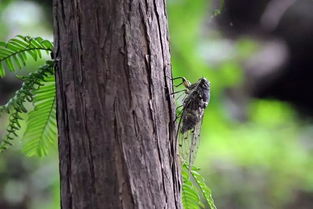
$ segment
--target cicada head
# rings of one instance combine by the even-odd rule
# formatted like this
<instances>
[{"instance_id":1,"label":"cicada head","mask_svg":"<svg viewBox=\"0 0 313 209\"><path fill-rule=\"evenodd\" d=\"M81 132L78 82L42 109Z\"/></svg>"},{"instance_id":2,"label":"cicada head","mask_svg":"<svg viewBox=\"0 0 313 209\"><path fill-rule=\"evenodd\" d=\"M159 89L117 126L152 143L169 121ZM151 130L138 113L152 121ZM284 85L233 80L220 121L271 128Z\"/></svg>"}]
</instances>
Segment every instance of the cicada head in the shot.
<instances>
[{"instance_id":1,"label":"cicada head","mask_svg":"<svg viewBox=\"0 0 313 209\"><path fill-rule=\"evenodd\" d=\"M205 78L201 78L198 80L199 86L200 87L204 89L207 90L211 89L210 88L210 82Z\"/></svg>"}]
</instances>

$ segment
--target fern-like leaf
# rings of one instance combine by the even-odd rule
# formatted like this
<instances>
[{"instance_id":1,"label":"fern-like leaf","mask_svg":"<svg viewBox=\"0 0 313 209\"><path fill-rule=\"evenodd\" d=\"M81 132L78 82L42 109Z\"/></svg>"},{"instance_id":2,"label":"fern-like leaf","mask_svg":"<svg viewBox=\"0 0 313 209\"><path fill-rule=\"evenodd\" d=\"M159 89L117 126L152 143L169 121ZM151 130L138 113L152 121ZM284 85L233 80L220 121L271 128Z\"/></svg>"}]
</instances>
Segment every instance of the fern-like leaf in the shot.
<instances>
[{"instance_id":1,"label":"fern-like leaf","mask_svg":"<svg viewBox=\"0 0 313 209\"><path fill-rule=\"evenodd\" d=\"M200 197L196 188L190 178L189 171L188 167L184 164L182 168L182 178L183 182L182 187L182 202L184 209L200 209L202 205L200 198Z\"/></svg>"},{"instance_id":2,"label":"fern-like leaf","mask_svg":"<svg viewBox=\"0 0 313 209\"><path fill-rule=\"evenodd\" d=\"M9 123L6 130L6 134L3 138L0 143L0 152L6 149L11 145L13 140L19 137L21 127L20 123L22 119L23 121L22 113L28 113L29 110L27 109L26 104L27 103L33 102L34 96L33 98L33 93L38 90L45 85L45 79L50 76L54 74L54 63L51 61L47 61L47 64L39 69L37 72L31 73L27 76L19 77L24 81L21 88L16 92L14 97L10 99L6 105L0 107L0 114L5 112L9 114Z\"/></svg>"},{"instance_id":3,"label":"fern-like leaf","mask_svg":"<svg viewBox=\"0 0 313 209\"><path fill-rule=\"evenodd\" d=\"M195 168L192 168L191 171L191 173L194 179L201 191L204 197L204 198L210 207L210 209L217 209L214 203L213 196L212 198L212 193L210 189L206 184L204 179L198 172L199 169Z\"/></svg>"},{"instance_id":4,"label":"fern-like leaf","mask_svg":"<svg viewBox=\"0 0 313 209\"><path fill-rule=\"evenodd\" d=\"M41 51L45 51L49 54L53 50L53 45L50 41L42 39L41 37L34 38L27 36L20 36L20 35L15 38L11 39L7 42L0 42L0 77L5 76L4 63L9 70L13 72L17 69L21 69L22 67L26 65L27 56L31 56L36 62L37 59L42 57Z\"/></svg>"},{"instance_id":5,"label":"fern-like leaf","mask_svg":"<svg viewBox=\"0 0 313 209\"><path fill-rule=\"evenodd\" d=\"M211 209L217 209L215 205L213 200L211 191L207 185L206 184L203 177L198 173L199 169L193 166L193 167L189 169L189 164L188 166L185 162L182 167L182 176L183 180L182 191L182 201L184 209L196 209L205 208L204 204L201 201L200 195L201 196L203 196L205 200L208 204L210 208Z\"/></svg>"},{"instance_id":6,"label":"fern-like leaf","mask_svg":"<svg viewBox=\"0 0 313 209\"><path fill-rule=\"evenodd\" d=\"M24 134L23 140L25 140L25 144L23 150L28 156L32 156L36 155L39 156L43 156L47 154L48 149L49 145L54 144L56 140L57 135L56 114L56 105L55 86L55 82L54 75L50 75L50 76L46 78L43 86L33 91L34 103L35 109L28 114L28 118L26 122L27 126L26 130Z\"/></svg>"}]
</instances>

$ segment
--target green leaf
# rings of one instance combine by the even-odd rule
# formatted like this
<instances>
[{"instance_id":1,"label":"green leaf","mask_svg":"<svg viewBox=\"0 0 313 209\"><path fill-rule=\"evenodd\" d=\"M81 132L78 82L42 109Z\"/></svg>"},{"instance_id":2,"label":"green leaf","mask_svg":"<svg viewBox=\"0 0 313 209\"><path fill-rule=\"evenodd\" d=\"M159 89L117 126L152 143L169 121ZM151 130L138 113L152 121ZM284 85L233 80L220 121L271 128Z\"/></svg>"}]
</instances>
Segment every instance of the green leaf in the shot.
<instances>
[{"instance_id":1,"label":"green leaf","mask_svg":"<svg viewBox=\"0 0 313 209\"><path fill-rule=\"evenodd\" d=\"M33 51L27 51L28 54L32 56L31 57L35 60L33 61L37 61L37 54L35 50L31 50Z\"/></svg>"},{"instance_id":2,"label":"green leaf","mask_svg":"<svg viewBox=\"0 0 313 209\"><path fill-rule=\"evenodd\" d=\"M44 40L40 43L45 46L46 49L48 49L52 50L53 49L53 45L50 41Z\"/></svg>"},{"instance_id":3,"label":"green leaf","mask_svg":"<svg viewBox=\"0 0 313 209\"><path fill-rule=\"evenodd\" d=\"M10 55L15 53L15 51L13 51L7 48L1 48L1 51L0 52L5 55Z\"/></svg>"},{"instance_id":4,"label":"green leaf","mask_svg":"<svg viewBox=\"0 0 313 209\"><path fill-rule=\"evenodd\" d=\"M11 42L17 45L21 46L21 48L28 48L29 47L29 43L25 42L23 38L23 41L22 41L18 39L13 38L12 40L11 38Z\"/></svg>"},{"instance_id":5,"label":"green leaf","mask_svg":"<svg viewBox=\"0 0 313 209\"><path fill-rule=\"evenodd\" d=\"M44 86L42 86L38 89L34 91L34 103L35 107L33 111L29 113L29 116L26 122L27 126L24 136L25 143L23 150L28 156L43 156L47 154L50 145L55 143L57 135L56 120L56 106L55 85L54 76L52 75L48 77L44 83Z\"/></svg>"},{"instance_id":6,"label":"green leaf","mask_svg":"<svg viewBox=\"0 0 313 209\"><path fill-rule=\"evenodd\" d=\"M15 63L18 67L20 70L22 67L22 65L21 65L19 60L18 59L16 55L13 55L13 59L15 62Z\"/></svg>"},{"instance_id":7,"label":"green leaf","mask_svg":"<svg viewBox=\"0 0 313 209\"><path fill-rule=\"evenodd\" d=\"M6 134L0 142L0 152L8 148L12 144L11 141L17 138L21 138L21 126L20 121L24 119L24 113L29 114L28 120L32 120L27 124L27 128L30 127L28 134L29 137L35 137L37 140L38 131L41 132L42 138L39 143L35 140L28 141L29 147L26 142L25 149L28 155L32 155L33 150L31 144L35 145L36 154L41 156L47 154L47 142L52 143L56 137L55 101L54 66L54 62L47 62L45 66L41 67L35 72L20 78L24 81L21 88L16 92L14 97L10 99L6 105L0 107L0 114L6 111L9 115L9 123L6 129ZM33 102L34 108L31 112L27 107L30 105L25 105L29 102ZM44 123L43 123L45 114L50 111L49 119ZM41 131L40 127L44 127L41 124L45 124L44 126L45 131ZM30 130L39 126L39 129L32 131ZM1 68L3 68L1 61L0 63Z\"/></svg>"},{"instance_id":8,"label":"green leaf","mask_svg":"<svg viewBox=\"0 0 313 209\"><path fill-rule=\"evenodd\" d=\"M12 50L13 51L18 51L22 49L23 48L18 45L13 44L15 43L10 42L7 44L7 48Z\"/></svg>"},{"instance_id":9,"label":"green leaf","mask_svg":"<svg viewBox=\"0 0 313 209\"><path fill-rule=\"evenodd\" d=\"M5 73L2 63L0 63L0 77L4 77L5 75Z\"/></svg>"},{"instance_id":10,"label":"green leaf","mask_svg":"<svg viewBox=\"0 0 313 209\"><path fill-rule=\"evenodd\" d=\"M22 53L18 53L20 54L17 54L19 58L23 65L24 66L26 66L26 60Z\"/></svg>"},{"instance_id":11,"label":"green leaf","mask_svg":"<svg viewBox=\"0 0 313 209\"><path fill-rule=\"evenodd\" d=\"M6 43L1 41L0 42L0 47L6 47Z\"/></svg>"},{"instance_id":12,"label":"green leaf","mask_svg":"<svg viewBox=\"0 0 313 209\"><path fill-rule=\"evenodd\" d=\"M200 209L201 207L201 202L200 197L190 178L189 171L188 167L184 164L182 167L182 178L183 182L182 189L182 202L184 209Z\"/></svg>"},{"instance_id":13,"label":"green leaf","mask_svg":"<svg viewBox=\"0 0 313 209\"><path fill-rule=\"evenodd\" d=\"M210 207L210 209L216 209L216 207L213 200L211 191L207 185L206 185L203 177L198 173L199 169L193 166L190 170L188 165L185 162L182 167L182 178L183 182L182 189L182 201L184 209L194 209L205 208L204 204L202 203L200 199L200 195L202 194L204 198ZM194 180L193 182L191 179L192 177Z\"/></svg>"},{"instance_id":14,"label":"green leaf","mask_svg":"<svg viewBox=\"0 0 313 209\"><path fill-rule=\"evenodd\" d=\"M10 58L9 58L4 61L6 62L8 69L9 67L9 70L13 72L14 71L14 67Z\"/></svg>"},{"instance_id":15,"label":"green leaf","mask_svg":"<svg viewBox=\"0 0 313 209\"><path fill-rule=\"evenodd\" d=\"M35 40L37 39L32 39L30 43L32 43L30 44L37 48L42 48L42 46Z\"/></svg>"},{"instance_id":16,"label":"green leaf","mask_svg":"<svg viewBox=\"0 0 313 209\"><path fill-rule=\"evenodd\" d=\"M53 44L49 41L43 39L39 37L38 38L34 38L27 36L23 36L19 35L15 38L11 39L7 42L0 42L0 63L2 70L0 68L0 77L3 77L5 74L3 66L3 63L6 63L10 71L14 72L16 71L15 66L20 69L26 65L27 56L30 56L36 61L43 56L42 55L41 50L46 51L49 55L53 48ZM14 67L13 62L15 65Z\"/></svg>"},{"instance_id":17,"label":"green leaf","mask_svg":"<svg viewBox=\"0 0 313 209\"><path fill-rule=\"evenodd\" d=\"M210 207L210 209L216 209L212 195L212 193L210 189L206 184L203 177L196 171L199 169L192 169L191 172L192 175L200 189L206 201Z\"/></svg>"}]
</instances>

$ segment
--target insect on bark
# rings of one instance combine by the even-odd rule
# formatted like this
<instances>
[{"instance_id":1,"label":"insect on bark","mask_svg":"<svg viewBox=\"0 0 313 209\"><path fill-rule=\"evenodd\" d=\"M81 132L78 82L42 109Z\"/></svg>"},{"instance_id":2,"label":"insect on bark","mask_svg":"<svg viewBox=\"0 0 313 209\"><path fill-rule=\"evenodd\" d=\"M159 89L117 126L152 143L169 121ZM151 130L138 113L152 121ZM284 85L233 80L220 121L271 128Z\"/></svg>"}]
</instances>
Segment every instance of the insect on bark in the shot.
<instances>
[{"instance_id":1,"label":"insect on bark","mask_svg":"<svg viewBox=\"0 0 313 209\"><path fill-rule=\"evenodd\" d=\"M179 118L177 136L179 144L180 156L183 162L188 165L190 170L195 159L197 148L198 150L199 139L204 112L204 111L208 104L210 99L210 82L205 78L200 78L197 82L192 84L187 80L183 77L179 77L172 80L180 79L183 81L178 85L176 87L182 84L187 88L181 91L175 92L173 93L185 92L185 97L184 97L181 105L182 109L180 113L177 117Z\"/></svg>"}]
</instances>

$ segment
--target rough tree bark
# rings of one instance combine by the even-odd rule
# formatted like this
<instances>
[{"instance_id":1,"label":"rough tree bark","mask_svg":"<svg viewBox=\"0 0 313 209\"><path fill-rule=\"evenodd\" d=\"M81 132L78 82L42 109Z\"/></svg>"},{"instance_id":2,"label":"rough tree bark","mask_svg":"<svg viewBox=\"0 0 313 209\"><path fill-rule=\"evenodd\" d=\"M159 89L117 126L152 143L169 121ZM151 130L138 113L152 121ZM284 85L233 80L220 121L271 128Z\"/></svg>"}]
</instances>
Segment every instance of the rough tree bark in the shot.
<instances>
[{"instance_id":1,"label":"rough tree bark","mask_svg":"<svg viewBox=\"0 0 313 209\"><path fill-rule=\"evenodd\" d=\"M170 95L172 89L168 35L166 8L165 0L76 0L70 1L54 0L55 57L58 61L57 77L58 115L61 191L61 204L63 209L99 209L105 208L120 209L181 208L180 200L179 171L176 161L176 153L175 130L173 123L175 115L173 101Z\"/></svg>"}]
</instances>

